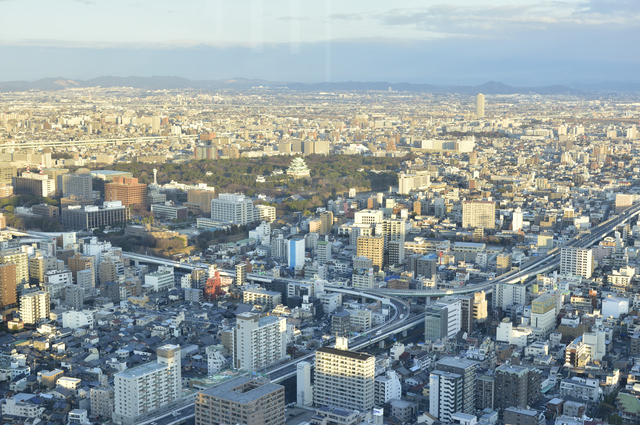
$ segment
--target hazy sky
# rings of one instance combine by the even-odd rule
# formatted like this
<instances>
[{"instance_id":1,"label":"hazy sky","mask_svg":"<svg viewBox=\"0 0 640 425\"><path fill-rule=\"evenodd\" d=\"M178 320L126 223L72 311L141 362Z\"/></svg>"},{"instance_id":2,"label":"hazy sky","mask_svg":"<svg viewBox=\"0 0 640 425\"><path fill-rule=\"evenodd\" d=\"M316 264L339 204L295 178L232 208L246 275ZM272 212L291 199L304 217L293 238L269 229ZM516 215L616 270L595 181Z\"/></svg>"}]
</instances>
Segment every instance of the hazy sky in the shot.
<instances>
[{"instance_id":1,"label":"hazy sky","mask_svg":"<svg viewBox=\"0 0 640 425\"><path fill-rule=\"evenodd\" d=\"M0 80L28 80L56 76L85 79L103 75L175 75L195 79L211 79L241 77L286 81L373 81L475 84L493 80L520 85L583 82L615 81L638 82L640 29L640 0L444 0L436 1L386 0L244 0L226 1L186 0L0 0Z\"/></svg>"}]
</instances>

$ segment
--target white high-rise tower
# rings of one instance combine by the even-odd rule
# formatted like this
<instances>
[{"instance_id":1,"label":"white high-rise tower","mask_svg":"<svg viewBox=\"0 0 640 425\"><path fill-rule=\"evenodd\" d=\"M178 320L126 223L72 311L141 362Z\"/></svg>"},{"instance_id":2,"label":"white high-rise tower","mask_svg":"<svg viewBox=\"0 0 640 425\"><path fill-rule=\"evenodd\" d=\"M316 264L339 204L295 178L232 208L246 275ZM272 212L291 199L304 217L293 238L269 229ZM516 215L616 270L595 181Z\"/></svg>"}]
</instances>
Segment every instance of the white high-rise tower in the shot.
<instances>
[{"instance_id":1,"label":"white high-rise tower","mask_svg":"<svg viewBox=\"0 0 640 425\"><path fill-rule=\"evenodd\" d=\"M481 119L479 118L484 118L485 114L485 98L483 94L479 93L476 98L476 118Z\"/></svg>"}]
</instances>

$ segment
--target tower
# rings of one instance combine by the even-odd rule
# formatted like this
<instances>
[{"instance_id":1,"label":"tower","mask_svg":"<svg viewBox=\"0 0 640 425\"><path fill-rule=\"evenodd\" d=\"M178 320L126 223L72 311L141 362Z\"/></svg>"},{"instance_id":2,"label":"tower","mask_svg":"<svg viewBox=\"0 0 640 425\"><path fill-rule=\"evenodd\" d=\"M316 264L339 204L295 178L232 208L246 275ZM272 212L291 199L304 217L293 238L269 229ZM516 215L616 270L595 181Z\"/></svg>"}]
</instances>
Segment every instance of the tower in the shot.
<instances>
[{"instance_id":1,"label":"tower","mask_svg":"<svg viewBox=\"0 0 640 425\"><path fill-rule=\"evenodd\" d=\"M479 93L476 97L476 118L481 119L479 118L484 118L485 114L485 98L483 94Z\"/></svg>"}]
</instances>

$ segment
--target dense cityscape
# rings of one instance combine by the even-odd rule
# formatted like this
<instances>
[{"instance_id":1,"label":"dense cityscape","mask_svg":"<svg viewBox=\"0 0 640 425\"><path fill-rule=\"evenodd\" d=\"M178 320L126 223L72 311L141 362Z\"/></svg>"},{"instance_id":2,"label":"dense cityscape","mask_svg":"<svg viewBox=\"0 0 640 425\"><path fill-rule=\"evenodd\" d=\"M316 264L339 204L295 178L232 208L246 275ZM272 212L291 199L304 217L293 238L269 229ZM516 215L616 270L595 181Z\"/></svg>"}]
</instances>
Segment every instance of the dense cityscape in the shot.
<instances>
[{"instance_id":1,"label":"dense cityscape","mask_svg":"<svg viewBox=\"0 0 640 425\"><path fill-rule=\"evenodd\" d=\"M79 87L62 80L63 90L0 93L0 313L0 404L3 424L293 425L422 424L616 425L640 423L640 224L639 97L629 93L503 94L422 93L394 91L299 91L266 87L211 91L180 89L155 90L120 87Z\"/></svg>"}]
</instances>

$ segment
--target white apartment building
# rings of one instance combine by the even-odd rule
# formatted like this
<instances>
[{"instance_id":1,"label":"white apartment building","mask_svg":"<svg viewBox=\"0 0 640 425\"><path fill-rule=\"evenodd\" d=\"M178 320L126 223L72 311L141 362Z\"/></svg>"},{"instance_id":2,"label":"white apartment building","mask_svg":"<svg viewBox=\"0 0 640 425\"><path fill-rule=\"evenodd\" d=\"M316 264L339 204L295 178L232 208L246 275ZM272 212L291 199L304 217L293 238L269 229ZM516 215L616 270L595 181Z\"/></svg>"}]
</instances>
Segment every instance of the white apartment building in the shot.
<instances>
[{"instance_id":1,"label":"white apartment building","mask_svg":"<svg viewBox=\"0 0 640 425\"><path fill-rule=\"evenodd\" d=\"M500 307L503 311L512 305L519 304L526 305L526 285L503 283L497 283L494 288L494 296L492 297L493 303L493 308Z\"/></svg>"},{"instance_id":2,"label":"white apartment building","mask_svg":"<svg viewBox=\"0 0 640 425\"><path fill-rule=\"evenodd\" d=\"M154 292L158 292L170 289L175 286L174 275L174 271L173 267L168 267L160 266L156 272L145 275L145 281L144 286L149 288L153 290Z\"/></svg>"},{"instance_id":3,"label":"white apartment building","mask_svg":"<svg viewBox=\"0 0 640 425\"><path fill-rule=\"evenodd\" d=\"M571 378L563 379L560 384L560 395L568 395L588 401L593 402L598 402L602 396L602 391L600 388L600 383L598 379L573 377Z\"/></svg>"},{"instance_id":4,"label":"white apartment building","mask_svg":"<svg viewBox=\"0 0 640 425\"><path fill-rule=\"evenodd\" d=\"M592 249L588 249L575 247L563 247L561 251L560 274L581 276L588 279L592 276L593 270L593 254Z\"/></svg>"},{"instance_id":5,"label":"white apartment building","mask_svg":"<svg viewBox=\"0 0 640 425\"><path fill-rule=\"evenodd\" d=\"M393 399L401 399L402 387L401 383L395 371L388 371L383 375L377 376L374 380L374 400L375 406L382 406L389 401Z\"/></svg>"},{"instance_id":6,"label":"white apartment building","mask_svg":"<svg viewBox=\"0 0 640 425\"><path fill-rule=\"evenodd\" d=\"M36 324L41 320L45 320L49 319L50 309L50 296L48 292L41 291L30 293L20 296L20 319L26 324Z\"/></svg>"},{"instance_id":7,"label":"white apartment building","mask_svg":"<svg viewBox=\"0 0 640 425\"><path fill-rule=\"evenodd\" d=\"M368 289L373 288L374 284L374 271L373 264L372 260L364 256L360 256L353 259L352 286L355 288L361 288Z\"/></svg>"},{"instance_id":8,"label":"white apartment building","mask_svg":"<svg viewBox=\"0 0 640 425\"><path fill-rule=\"evenodd\" d=\"M69 310L62 313L62 324L64 328L77 329L85 326L92 330L94 326L94 311L90 310L85 310L79 311L73 310Z\"/></svg>"},{"instance_id":9,"label":"white apartment building","mask_svg":"<svg viewBox=\"0 0 640 425\"><path fill-rule=\"evenodd\" d=\"M28 401L30 399L36 396L35 394L18 394L10 398L4 399L0 401L2 417L11 416L9 415L33 418L38 418L43 414L46 409L41 403L35 403Z\"/></svg>"},{"instance_id":10,"label":"white apartment building","mask_svg":"<svg viewBox=\"0 0 640 425\"><path fill-rule=\"evenodd\" d=\"M430 375L429 413L442 422L447 423L451 422L452 415L463 410L464 379L462 375L454 373L438 370L433 370Z\"/></svg>"},{"instance_id":11,"label":"white apartment building","mask_svg":"<svg viewBox=\"0 0 640 425\"><path fill-rule=\"evenodd\" d=\"M371 328L372 324L372 314L371 310L347 310L350 314L350 325L354 330L358 332L365 331Z\"/></svg>"},{"instance_id":12,"label":"white apartment building","mask_svg":"<svg viewBox=\"0 0 640 425\"><path fill-rule=\"evenodd\" d=\"M268 223L273 223L276 219L276 208L272 206L261 204L255 206L255 211L257 216L260 221L264 221Z\"/></svg>"},{"instance_id":13,"label":"white apartment building","mask_svg":"<svg viewBox=\"0 0 640 425\"><path fill-rule=\"evenodd\" d=\"M221 350L219 346L208 346L206 349L207 360L208 366L208 374L211 375L217 374L227 366L227 361L223 354L222 356Z\"/></svg>"},{"instance_id":14,"label":"white apartment building","mask_svg":"<svg viewBox=\"0 0 640 425\"><path fill-rule=\"evenodd\" d=\"M264 289L247 289L243 291L243 303L254 305L262 305L265 309L270 310L278 305L282 304L282 294L279 292L263 290Z\"/></svg>"},{"instance_id":15,"label":"white apartment building","mask_svg":"<svg viewBox=\"0 0 640 425\"><path fill-rule=\"evenodd\" d=\"M115 374L115 408L112 418L115 423L126 425L132 425L142 415L162 407L178 399L181 395L181 346L168 344L160 347L156 350L157 362L144 364Z\"/></svg>"},{"instance_id":16,"label":"white apartment building","mask_svg":"<svg viewBox=\"0 0 640 425\"><path fill-rule=\"evenodd\" d=\"M281 361L286 358L286 319L273 316L260 317L260 314L248 312L236 315L236 326L234 330L234 367L247 371L254 371L258 369Z\"/></svg>"},{"instance_id":17,"label":"white apartment building","mask_svg":"<svg viewBox=\"0 0 640 425\"><path fill-rule=\"evenodd\" d=\"M363 210L354 212L354 224L370 224L381 223L384 217L382 210L372 210L367 209Z\"/></svg>"},{"instance_id":18,"label":"white apartment building","mask_svg":"<svg viewBox=\"0 0 640 425\"><path fill-rule=\"evenodd\" d=\"M316 362L314 392L314 403L318 406L334 406L346 409L365 412L371 409L374 403L375 356L364 353L356 353L348 351L346 343L337 342L338 348L322 347L316 351Z\"/></svg>"},{"instance_id":19,"label":"white apartment building","mask_svg":"<svg viewBox=\"0 0 640 425\"><path fill-rule=\"evenodd\" d=\"M226 223L231 223L239 225L245 225L254 221L259 217L255 210L252 200L240 194L219 194L219 198L211 200L211 219Z\"/></svg>"}]
</instances>

